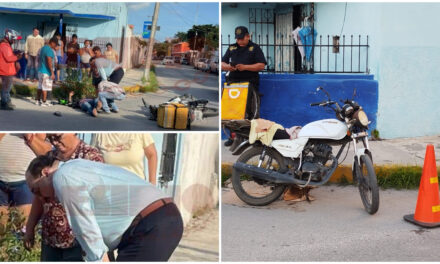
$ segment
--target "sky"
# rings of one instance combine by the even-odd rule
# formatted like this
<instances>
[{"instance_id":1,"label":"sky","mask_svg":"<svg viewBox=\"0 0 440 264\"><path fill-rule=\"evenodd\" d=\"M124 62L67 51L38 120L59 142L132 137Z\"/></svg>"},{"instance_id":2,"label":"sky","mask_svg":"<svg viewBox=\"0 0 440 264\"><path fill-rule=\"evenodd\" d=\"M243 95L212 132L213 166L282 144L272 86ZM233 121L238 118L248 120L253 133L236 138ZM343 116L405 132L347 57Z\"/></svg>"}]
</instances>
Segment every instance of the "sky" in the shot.
<instances>
[{"instance_id":1,"label":"sky","mask_svg":"<svg viewBox=\"0 0 440 264\"><path fill-rule=\"evenodd\" d=\"M160 5L158 20L158 26L160 26L160 31L156 31L156 40L163 41L168 37L173 37L178 31L185 32L194 25L207 24L219 25L219 3L175 2L176 3L167 2L161 2ZM128 9L128 23L134 25L134 34L142 34L143 24L144 21L152 21L155 3L154 2L150 3L141 2L137 3L133 2L131 3L127 3Z\"/></svg>"}]
</instances>

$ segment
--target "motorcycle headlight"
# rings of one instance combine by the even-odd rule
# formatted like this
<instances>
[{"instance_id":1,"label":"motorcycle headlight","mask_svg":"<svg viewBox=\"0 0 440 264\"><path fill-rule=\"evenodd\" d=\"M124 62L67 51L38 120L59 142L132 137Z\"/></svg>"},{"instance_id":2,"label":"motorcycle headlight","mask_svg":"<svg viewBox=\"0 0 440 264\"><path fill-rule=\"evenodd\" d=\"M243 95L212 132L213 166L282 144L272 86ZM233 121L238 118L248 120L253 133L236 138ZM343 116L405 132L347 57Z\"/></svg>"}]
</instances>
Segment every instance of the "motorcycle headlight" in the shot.
<instances>
[{"instance_id":1,"label":"motorcycle headlight","mask_svg":"<svg viewBox=\"0 0 440 264\"><path fill-rule=\"evenodd\" d=\"M362 110L357 110L353 116L362 126L367 127L369 123L368 117L367 117L366 113Z\"/></svg>"},{"instance_id":2,"label":"motorcycle headlight","mask_svg":"<svg viewBox=\"0 0 440 264\"><path fill-rule=\"evenodd\" d=\"M342 111L345 117L350 117L353 112L354 112L354 108L349 104L345 104L342 108Z\"/></svg>"}]
</instances>

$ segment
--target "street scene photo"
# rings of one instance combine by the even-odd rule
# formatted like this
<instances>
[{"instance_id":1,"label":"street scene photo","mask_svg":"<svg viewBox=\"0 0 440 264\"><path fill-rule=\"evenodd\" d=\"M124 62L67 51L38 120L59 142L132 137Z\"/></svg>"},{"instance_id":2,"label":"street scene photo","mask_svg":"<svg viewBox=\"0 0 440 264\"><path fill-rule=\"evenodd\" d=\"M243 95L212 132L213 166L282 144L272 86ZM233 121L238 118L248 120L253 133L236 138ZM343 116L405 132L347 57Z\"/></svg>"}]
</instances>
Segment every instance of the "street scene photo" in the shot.
<instances>
[{"instance_id":1,"label":"street scene photo","mask_svg":"<svg viewBox=\"0 0 440 264\"><path fill-rule=\"evenodd\" d=\"M0 133L0 262L26 262L127 261L219 262L219 135L212 133L53 133L30 133L16 134Z\"/></svg>"},{"instance_id":2,"label":"street scene photo","mask_svg":"<svg viewBox=\"0 0 440 264\"><path fill-rule=\"evenodd\" d=\"M136 131L173 130L218 131L219 115L219 72L218 68L219 26L219 3L179 3L69 2L2 2L0 6L0 66L1 88L0 122L2 131Z\"/></svg>"},{"instance_id":3,"label":"street scene photo","mask_svg":"<svg viewBox=\"0 0 440 264\"><path fill-rule=\"evenodd\" d=\"M434 32L439 24L440 3L387 3L273 2L259 3L230 2L221 4L221 92L221 202L222 206L221 253L222 261L325 261L329 262L398 261L438 261L440 257L440 200L438 170L440 163L439 82L440 38Z\"/></svg>"}]
</instances>

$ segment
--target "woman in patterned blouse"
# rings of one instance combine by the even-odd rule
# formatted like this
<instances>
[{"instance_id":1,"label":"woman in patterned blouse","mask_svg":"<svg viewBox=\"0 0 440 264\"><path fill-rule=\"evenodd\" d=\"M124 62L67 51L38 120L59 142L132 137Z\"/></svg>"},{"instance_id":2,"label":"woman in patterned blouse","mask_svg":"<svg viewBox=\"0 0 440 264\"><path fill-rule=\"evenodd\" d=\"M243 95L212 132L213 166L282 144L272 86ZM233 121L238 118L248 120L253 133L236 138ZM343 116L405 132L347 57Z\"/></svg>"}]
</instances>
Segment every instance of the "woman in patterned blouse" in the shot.
<instances>
[{"instance_id":1,"label":"woman in patterned blouse","mask_svg":"<svg viewBox=\"0 0 440 264\"><path fill-rule=\"evenodd\" d=\"M26 226L25 247L32 248L35 235L34 231L37 224L40 219L42 220L42 244L41 261L82 261L82 251L78 242L76 241L67 219L65 210L59 202L55 200L47 200L43 201L37 198L33 201L31 212ZM38 137L31 134L27 135L27 142L36 155L43 155L50 151L54 145L55 149L51 152L60 160L65 161L73 159L84 159L99 162L103 162L103 158L98 149L88 145L77 137L75 134L69 134L48 134L47 138L50 142L41 139L42 137Z\"/></svg>"}]
</instances>

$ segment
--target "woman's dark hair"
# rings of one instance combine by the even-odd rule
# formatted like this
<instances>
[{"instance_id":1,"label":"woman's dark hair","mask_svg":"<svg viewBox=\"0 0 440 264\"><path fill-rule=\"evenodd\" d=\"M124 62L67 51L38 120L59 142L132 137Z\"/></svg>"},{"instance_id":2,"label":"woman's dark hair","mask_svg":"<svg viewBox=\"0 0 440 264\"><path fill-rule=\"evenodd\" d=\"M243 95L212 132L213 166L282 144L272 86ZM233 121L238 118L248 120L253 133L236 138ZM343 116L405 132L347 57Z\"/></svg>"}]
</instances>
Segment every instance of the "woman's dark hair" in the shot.
<instances>
[{"instance_id":1,"label":"woman's dark hair","mask_svg":"<svg viewBox=\"0 0 440 264\"><path fill-rule=\"evenodd\" d=\"M45 155L39 156L32 160L27 169L27 173L30 173L34 178L38 178L41 177L41 172L45 167L52 166L53 162L57 159L52 151L51 151Z\"/></svg>"},{"instance_id":2,"label":"woman's dark hair","mask_svg":"<svg viewBox=\"0 0 440 264\"><path fill-rule=\"evenodd\" d=\"M72 40L74 38L78 38L76 34L73 34L72 36Z\"/></svg>"},{"instance_id":3,"label":"woman's dark hair","mask_svg":"<svg viewBox=\"0 0 440 264\"><path fill-rule=\"evenodd\" d=\"M112 44L110 42L106 44L106 47L111 46L112 48Z\"/></svg>"},{"instance_id":4,"label":"woman's dark hair","mask_svg":"<svg viewBox=\"0 0 440 264\"><path fill-rule=\"evenodd\" d=\"M101 51L100 47L98 46L94 46L92 50L93 52L100 51Z\"/></svg>"}]
</instances>

